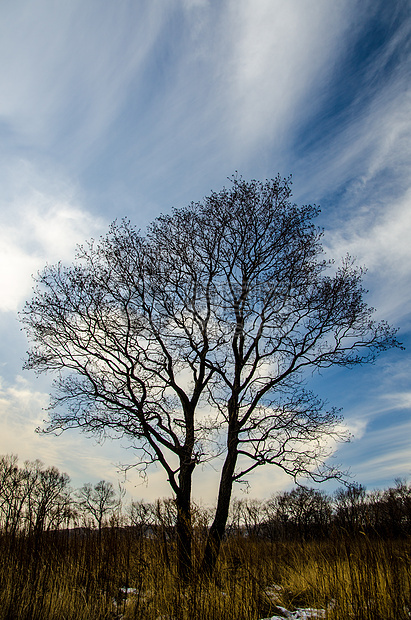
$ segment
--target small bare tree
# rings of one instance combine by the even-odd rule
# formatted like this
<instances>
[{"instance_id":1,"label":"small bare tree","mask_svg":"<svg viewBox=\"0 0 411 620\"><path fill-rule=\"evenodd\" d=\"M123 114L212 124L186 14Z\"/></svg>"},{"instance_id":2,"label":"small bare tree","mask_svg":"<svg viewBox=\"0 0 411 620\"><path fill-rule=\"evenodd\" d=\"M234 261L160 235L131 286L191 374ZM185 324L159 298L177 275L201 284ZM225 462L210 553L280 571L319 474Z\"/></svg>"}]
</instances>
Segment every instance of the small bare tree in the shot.
<instances>
[{"instance_id":1,"label":"small bare tree","mask_svg":"<svg viewBox=\"0 0 411 620\"><path fill-rule=\"evenodd\" d=\"M357 483L353 483L344 488L339 489L334 493L335 503L334 511L335 513L335 522L341 527L352 533L357 532L366 525L367 519L367 501L366 488L362 485Z\"/></svg>"},{"instance_id":2,"label":"small bare tree","mask_svg":"<svg viewBox=\"0 0 411 620\"><path fill-rule=\"evenodd\" d=\"M111 482L102 480L94 485L90 483L85 483L77 492L77 503L83 512L90 515L97 523L100 537L104 520L118 508L121 502L121 497L118 496Z\"/></svg>"},{"instance_id":3,"label":"small bare tree","mask_svg":"<svg viewBox=\"0 0 411 620\"><path fill-rule=\"evenodd\" d=\"M13 536L24 527L25 514L25 510L28 497L34 484L27 470L19 467L18 462L18 457L15 455L4 455L0 457L0 527L5 533L9 533Z\"/></svg>"},{"instance_id":4,"label":"small bare tree","mask_svg":"<svg viewBox=\"0 0 411 620\"><path fill-rule=\"evenodd\" d=\"M270 499L267 503L269 509L275 516L276 521L282 526L283 534L296 538L304 539L310 537L316 538L327 532L331 522L332 514L331 503L330 499L324 492L303 486L299 486L289 492L285 492L278 494Z\"/></svg>"},{"instance_id":5,"label":"small bare tree","mask_svg":"<svg viewBox=\"0 0 411 620\"><path fill-rule=\"evenodd\" d=\"M182 577L190 575L192 528L191 502L193 473L198 464L223 455L216 510L209 534L203 565L206 571L213 570L227 522L233 484L261 465L274 464L295 478L304 475L319 481L339 473L325 464L331 440L344 438L337 410L330 409L303 386L309 371L335 366L352 366L373 360L381 351L399 345L389 325L372 321L373 310L366 305L361 281L363 273L347 258L336 271L322 255L321 232L312 222L320 209L290 203L290 180L248 181L234 177L231 188L210 194L204 201L156 218L143 237L126 221L112 225L107 236L78 249L76 262L72 267L49 266L38 276L35 294L20 315L32 344L25 367L39 372L50 371L57 375L47 431L54 432L75 427L92 434L126 437L139 454L138 467L145 468L156 460L164 469L176 500L179 570Z\"/></svg>"}]
</instances>

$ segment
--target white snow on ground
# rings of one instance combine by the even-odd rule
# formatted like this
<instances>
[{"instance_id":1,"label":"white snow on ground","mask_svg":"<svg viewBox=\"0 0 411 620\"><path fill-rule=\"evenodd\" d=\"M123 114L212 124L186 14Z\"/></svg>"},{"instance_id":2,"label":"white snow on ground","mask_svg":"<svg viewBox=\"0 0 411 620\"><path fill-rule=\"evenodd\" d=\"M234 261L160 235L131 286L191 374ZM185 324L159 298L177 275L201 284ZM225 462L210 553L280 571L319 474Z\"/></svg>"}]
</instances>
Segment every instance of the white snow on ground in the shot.
<instances>
[{"instance_id":1,"label":"white snow on ground","mask_svg":"<svg viewBox=\"0 0 411 620\"><path fill-rule=\"evenodd\" d=\"M326 613L324 609L304 608L299 608L292 612L283 607L277 606L278 609L282 612L283 616L273 616L269 618L261 619L264 620L284 620L284 617L290 620L300 620L321 619L325 618Z\"/></svg>"},{"instance_id":2,"label":"white snow on ground","mask_svg":"<svg viewBox=\"0 0 411 620\"><path fill-rule=\"evenodd\" d=\"M285 617L288 620L319 620L326 617L326 612L324 609L306 608L298 608L294 611L291 611L278 604L280 600L281 592L283 588L277 584L273 584L265 589L266 596L275 604L277 609L282 615L280 616L276 615L261 620L284 620Z\"/></svg>"},{"instance_id":3,"label":"white snow on ground","mask_svg":"<svg viewBox=\"0 0 411 620\"><path fill-rule=\"evenodd\" d=\"M277 610L281 612L282 616L275 615L268 618L260 619L263 620L319 620L325 619L326 615L326 611L323 609L307 608L298 608L293 612L279 605L276 605ZM268 588L267 588L265 592L271 599L278 600L279 593L282 589L282 587L278 585L274 585ZM135 588L129 588L123 587L119 589L121 594L127 601L132 599L134 595L138 592ZM117 606L117 601L113 601L115 606ZM220 593L225 596L224 592Z\"/></svg>"},{"instance_id":4,"label":"white snow on ground","mask_svg":"<svg viewBox=\"0 0 411 620\"><path fill-rule=\"evenodd\" d=\"M133 588L129 588L123 587L119 589L122 594L128 595L131 594L135 594L137 593L137 589Z\"/></svg>"}]
</instances>

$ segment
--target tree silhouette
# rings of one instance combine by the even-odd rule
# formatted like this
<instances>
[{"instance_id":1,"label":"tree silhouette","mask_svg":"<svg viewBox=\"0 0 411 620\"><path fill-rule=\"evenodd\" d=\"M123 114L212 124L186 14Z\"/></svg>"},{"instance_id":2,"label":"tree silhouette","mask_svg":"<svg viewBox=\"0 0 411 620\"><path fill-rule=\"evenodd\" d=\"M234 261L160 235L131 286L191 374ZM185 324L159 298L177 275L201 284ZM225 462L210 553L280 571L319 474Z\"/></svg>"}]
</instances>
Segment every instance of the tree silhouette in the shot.
<instances>
[{"instance_id":1,"label":"tree silhouette","mask_svg":"<svg viewBox=\"0 0 411 620\"><path fill-rule=\"evenodd\" d=\"M77 492L77 500L78 504L85 513L91 515L97 522L100 539L101 537L101 532L104 520L109 514L114 512L119 506L122 500L117 495L112 483L102 480L94 485L90 483L85 483Z\"/></svg>"},{"instance_id":2,"label":"tree silhouette","mask_svg":"<svg viewBox=\"0 0 411 620\"><path fill-rule=\"evenodd\" d=\"M210 529L203 564L204 571L212 571L226 526L233 484L260 466L272 463L294 477L305 476L319 481L339 474L325 463L332 439L344 439L337 410L325 408L324 403L304 387L308 371L334 366L352 366L374 360L378 353L398 344L392 327L372 320L373 311L365 304L361 270L347 257L336 270L323 256L321 243L322 231L312 223L320 210L315 206L298 206L290 202L290 180L278 177L268 182L248 181L234 176L231 187L214 193L200 202L156 218L143 237L127 220L112 223L107 236L79 248L73 266L47 266L37 279L37 287L31 301L26 304L21 316L32 345L25 367L57 374L50 409L49 433L75 427L92 434L126 437L139 454L136 466L144 470L156 460L163 467L176 500L179 573L186 578L191 571L191 503L193 471L200 464L219 457L222 462L216 510Z\"/></svg>"}]
</instances>

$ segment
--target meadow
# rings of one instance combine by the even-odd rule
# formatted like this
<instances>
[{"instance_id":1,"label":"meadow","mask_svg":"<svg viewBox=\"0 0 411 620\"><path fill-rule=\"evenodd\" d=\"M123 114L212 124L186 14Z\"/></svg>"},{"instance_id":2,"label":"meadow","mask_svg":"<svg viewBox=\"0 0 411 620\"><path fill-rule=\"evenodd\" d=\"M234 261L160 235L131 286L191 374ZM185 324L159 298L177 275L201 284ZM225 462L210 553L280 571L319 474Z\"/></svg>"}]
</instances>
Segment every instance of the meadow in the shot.
<instances>
[{"instance_id":1,"label":"meadow","mask_svg":"<svg viewBox=\"0 0 411 620\"><path fill-rule=\"evenodd\" d=\"M16 456L0 457L0 620L258 620L281 617L291 620L314 618L342 620L411 620L411 485L399 480L388 490L367 492L360 484L343 487L331 495L302 486L273 495L264 501L249 498L233 499L226 533L215 571L208 577L199 570L214 510L193 505L193 571L184 584L177 576L176 539L176 504L171 497L151 503L142 500L124 504L124 493L104 481L75 490L70 487L68 476L37 461L20 466Z\"/></svg>"},{"instance_id":2,"label":"meadow","mask_svg":"<svg viewBox=\"0 0 411 620\"><path fill-rule=\"evenodd\" d=\"M174 543L160 538L142 537L136 529L113 527L103 528L100 537L95 529L80 529L45 533L40 536L0 536L1 565L0 572L0 620L130 620L254 620L286 615L284 609L292 611L298 608L316 608L325 618L365 620L398 620L411 618L411 540L385 540L364 535L353 536L340 532L324 540L274 542L238 536L225 541L216 572L210 581L195 575L189 586L180 584L175 574ZM200 536L197 540L195 557L200 558L202 541Z\"/></svg>"}]
</instances>

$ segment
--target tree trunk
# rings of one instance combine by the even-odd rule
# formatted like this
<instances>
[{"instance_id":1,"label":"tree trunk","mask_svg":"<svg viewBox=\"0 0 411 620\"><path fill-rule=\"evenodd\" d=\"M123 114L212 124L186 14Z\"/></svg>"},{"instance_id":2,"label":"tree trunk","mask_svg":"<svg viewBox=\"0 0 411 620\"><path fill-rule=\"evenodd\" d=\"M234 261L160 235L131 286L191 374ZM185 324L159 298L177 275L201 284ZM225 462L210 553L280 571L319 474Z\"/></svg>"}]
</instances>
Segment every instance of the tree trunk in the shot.
<instances>
[{"instance_id":1,"label":"tree trunk","mask_svg":"<svg viewBox=\"0 0 411 620\"><path fill-rule=\"evenodd\" d=\"M220 481L218 500L214 520L210 528L201 568L201 574L209 578L214 571L225 531L228 518L233 482L233 476L237 460L237 440L228 453L223 468Z\"/></svg>"},{"instance_id":2,"label":"tree trunk","mask_svg":"<svg viewBox=\"0 0 411 620\"><path fill-rule=\"evenodd\" d=\"M186 582L190 579L192 571L192 530L191 507L191 498L192 476L194 465L190 463L190 465L182 464L179 476L179 491L176 496L177 518L176 528L177 542L177 565L178 575L180 579Z\"/></svg>"}]
</instances>

